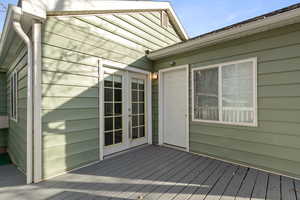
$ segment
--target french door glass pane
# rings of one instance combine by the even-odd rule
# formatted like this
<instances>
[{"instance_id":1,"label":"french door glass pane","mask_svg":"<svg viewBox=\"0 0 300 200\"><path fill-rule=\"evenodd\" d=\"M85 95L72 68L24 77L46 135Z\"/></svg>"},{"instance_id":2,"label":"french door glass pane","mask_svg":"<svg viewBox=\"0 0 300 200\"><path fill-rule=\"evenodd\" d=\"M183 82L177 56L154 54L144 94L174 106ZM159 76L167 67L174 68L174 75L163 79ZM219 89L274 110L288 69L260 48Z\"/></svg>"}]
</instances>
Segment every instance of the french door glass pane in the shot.
<instances>
[{"instance_id":1,"label":"french door glass pane","mask_svg":"<svg viewBox=\"0 0 300 200\"><path fill-rule=\"evenodd\" d=\"M116 144L121 143L122 143L122 131L116 131L115 134L115 142Z\"/></svg>"},{"instance_id":2,"label":"french door glass pane","mask_svg":"<svg viewBox=\"0 0 300 200\"><path fill-rule=\"evenodd\" d=\"M219 120L218 95L218 68L210 68L212 69L199 70L194 72L194 116L196 119L207 120L212 120L217 121Z\"/></svg>"},{"instance_id":3,"label":"french door glass pane","mask_svg":"<svg viewBox=\"0 0 300 200\"><path fill-rule=\"evenodd\" d=\"M109 88L105 88L104 91L104 101L107 102L112 102L113 100L113 89Z\"/></svg>"},{"instance_id":4,"label":"french door glass pane","mask_svg":"<svg viewBox=\"0 0 300 200\"><path fill-rule=\"evenodd\" d=\"M104 115L107 116L112 116L113 114L113 103L105 103L104 106L105 107L104 111Z\"/></svg>"},{"instance_id":5,"label":"french door glass pane","mask_svg":"<svg viewBox=\"0 0 300 200\"><path fill-rule=\"evenodd\" d=\"M115 89L114 92L114 98L115 96L114 101L117 102L121 102L122 100L122 90L120 89Z\"/></svg>"},{"instance_id":6,"label":"french door glass pane","mask_svg":"<svg viewBox=\"0 0 300 200\"><path fill-rule=\"evenodd\" d=\"M122 143L123 139L123 129L122 131L123 125L123 118L122 114L123 114L122 110L123 106L123 99L122 94L123 96L122 81L122 76L120 75L105 74L104 85L104 113L105 117L104 121L105 141L105 146L113 145L115 144Z\"/></svg>"},{"instance_id":7,"label":"french door glass pane","mask_svg":"<svg viewBox=\"0 0 300 200\"><path fill-rule=\"evenodd\" d=\"M115 103L115 115L122 115L122 103Z\"/></svg>"},{"instance_id":8,"label":"french door glass pane","mask_svg":"<svg viewBox=\"0 0 300 200\"><path fill-rule=\"evenodd\" d=\"M114 75L114 87L117 88L122 88L122 76Z\"/></svg>"},{"instance_id":9,"label":"french door glass pane","mask_svg":"<svg viewBox=\"0 0 300 200\"><path fill-rule=\"evenodd\" d=\"M113 134L114 136L113 132L106 132L105 135L105 146L112 145L113 143Z\"/></svg>"},{"instance_id":10,"label":"french door glass pane","mask_svg":"<svg viewBox=\"0 0 300 200\"><path fill-rule=\"evenodd\" d=\"M114 129L118 129L116 130L121 129L122 129L122 117L116 117L115 120L115 124L113 125L115 125Z\"/></svg>"},{"instance_id":11,"label":"french door glass pane","mask_svg":"<svg viewBox=\"0 0 300 200\"><path fill-rule=\"evenodd\" d=\"M138 102L138 91L134 91L133 89L132 94L132 101L134 102Z\"/></svg>"},{"instance_id":12,"label":"french door glass pane","mask_svg":"<svg viewBox=\"0 0 300 200\"><path fill-rule=\"evenodd\" d=\"M144 127L140 127L139 130L139 136L141 137L145 137L145 127L143 126Z\"/></svg>"},{"instance_id":13,"label":"french door glass pane","mask_svg":"<svg viewBox=\"0 0 300 200\"><path fill-rule=\"evenodd\" d=\"M113 87L113 76L108 74L105 75L104 83L104 87Z\"/></svg>"},{"instance_id":14,"label":"french door glass pane","mask_svg":"<svg viewBox=\"0 0 300 200\"><path fill-rule=\"evenodd\" d=\"M132 103L132 114L138 114L138 103Z\"/></svg>"},{"instance_id":15,"label":"french door glass pane","mask_svg":"<svg viewBox=\"0 0 300 200\"><path fill-rule=\"evenodd\" d=\"M222 109L223 121L227 122L242 123L253 123L254 118L253 99L253 62L246 62L242 63L222 66L222 105L223 103Z\"/></svg>"},{"instance_id":16,"label":"french door glass pane","mask_svg":"<svg viewBox=\"0 0 300 200\"><path fill-rule=\"evenodd\" d=\"M105 131L109 131L113 130L113 118L105 118Z\"/></svg>"},{"instance_id":17,"label":"french door glass pane","mask_svg":"<svg viewBox=\"0 0 300 200\"><path fill-rule=\"evenodd\" d=\"M139 138L139 133L138 135L139 129L140 128L132 128L132 138L135 139Z\"/></svg>"},{"instance_id":18,"label":"french door glass pane","mask_svg":"<svg viewBox=\"0 0 300 200\"><path fill-rule=\"evenodd\" d=\"M144 80L140 79L132 79L132 93L131 97L132 107L132 138L135 139L143 137L145 137L145 118L144 114L145 110L145 93L144 88L145 90L145 84Z\"/></svg>"}]
</instances>

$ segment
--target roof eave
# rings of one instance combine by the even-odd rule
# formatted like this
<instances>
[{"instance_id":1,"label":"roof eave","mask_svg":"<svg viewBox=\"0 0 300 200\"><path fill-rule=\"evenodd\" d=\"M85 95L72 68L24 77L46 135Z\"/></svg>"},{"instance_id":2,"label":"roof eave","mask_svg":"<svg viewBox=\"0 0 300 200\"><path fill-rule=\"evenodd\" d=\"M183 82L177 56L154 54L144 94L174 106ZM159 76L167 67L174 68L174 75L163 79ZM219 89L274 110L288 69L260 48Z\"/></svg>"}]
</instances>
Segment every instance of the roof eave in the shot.
<instances>
[{"instance_id":1,"label":"roof eave","mask_svg":"<svg viewBox=\"0 0 300 200\"><path fill-rule=\"evenodd\" d=\"M18 12L19 13L21 12L20 8L17 7L12 5L9 5L8 8L6 15L5 22L4 21L3 31L1 35L0 42L0 62L1 64L5 56L7 49L8 51L7 45L12 39L14 36L14 31L12 27L12 23L14 19L14 12ZM4 66L0 64L0 70L2 71L6 71L7 66Z\"/></svg>"},{"instance_id":2,"label":"roof eave","mask_svg":"<svg viewBox=\"0 0 300 200\"><path fill-rule=\"evenodd\" d=\"M276 15L271 17L246 24L223 31L211 34L198 38L189 40L185 42L181 43L162 49L151 52L147 57L151 60L156 60L175 55L183 53L192 51L200 48L217 44L223 42L254 34L273 29L300 22L300 9L296 9L287 12Z\"/></svg>"}]
</instances>

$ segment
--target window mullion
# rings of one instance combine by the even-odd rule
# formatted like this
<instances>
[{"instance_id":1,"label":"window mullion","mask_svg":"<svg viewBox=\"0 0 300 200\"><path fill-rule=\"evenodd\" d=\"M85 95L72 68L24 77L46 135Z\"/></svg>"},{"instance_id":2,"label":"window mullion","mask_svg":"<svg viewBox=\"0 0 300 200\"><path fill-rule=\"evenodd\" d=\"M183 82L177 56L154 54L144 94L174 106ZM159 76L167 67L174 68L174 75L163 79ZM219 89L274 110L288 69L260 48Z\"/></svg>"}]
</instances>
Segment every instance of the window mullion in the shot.
<instances>
[{"instance_id":1,"label":"window mullion","mask_svg":"<svg viewBox=\"0 0 300 200\"><path fill-rule=\"evenodd\" d=\"M223 111L222 98L222 88L223 90L222 83L222 68L220 65L218 68L218 85L219 89L217 90L219 90L218 94L219 114L219 121L222 122L223 122L223 113L222 115Z\"/></svg>"}]
</instances>

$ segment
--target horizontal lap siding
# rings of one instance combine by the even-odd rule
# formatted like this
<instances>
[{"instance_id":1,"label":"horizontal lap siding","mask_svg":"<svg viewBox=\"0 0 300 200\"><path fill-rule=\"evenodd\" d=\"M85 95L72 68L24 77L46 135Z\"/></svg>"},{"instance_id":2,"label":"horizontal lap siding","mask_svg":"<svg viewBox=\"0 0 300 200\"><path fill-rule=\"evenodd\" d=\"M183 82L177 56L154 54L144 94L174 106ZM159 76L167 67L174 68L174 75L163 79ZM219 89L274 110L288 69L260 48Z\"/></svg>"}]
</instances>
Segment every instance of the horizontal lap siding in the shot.
<instances>
[{"instance_id":1,"label":"horizontal lap siding","mask_svg":"<svg viewBox=\"0 0 300 200\"><path fill-rule=\"evenodd\" d=\"M161 20L157 17L155 23L151 20L139 13L127 14L108 14L95 16L93 15L70 17L49 17L43 28L43 37L42 46L43 50L42 91L42 121L43 143L43 169L45 178L79 167L85 164L99 159L99 138L98 87L98 59L102 58L125 64L148 71L152 71L152 63L145 58L145 50L153 50L164 47L179 41L178 36L174 36L172 32L156 25Z\"/></svg>"},{"instance_id":2,"label":"horizontal lap siding","mask_svg":"<svg viewBox=\"0 0 300 200\"><path fill-rule=\"evenodd\" d=\"M8 147L8 151L10 156L12 160L17 166L21 171L26 172L26 155L27 141L26 136L27 138L27 114L26 116L27 110L27 51L26 46L22 45L13 63L7 76L7 102L10 102L10 72L14 69L18 69L18 82L17 115L18 121L9 120L9 126L7 139ZM7 110L11 109L9 103L7 106Z\"/></svg>"},{"instance_id":3,"label":"horizontal lap siding","mask_svg":"<svg viewBox=\"0 0 300 200\"><path fill-rule=\"evenodd\" d=\"M8 129L0 129L0 148L3 148L7 147L7 143Z\"/></svg>"},{"instance_id":4,"label":"horizontal lap siding","mask_svg":"<svg viewBox=\"0 0 300 200\"><path fill-rule=\"evenodd\" d=\"M7 116L7 105L6 100L7 102L6 85L6 73L2 72L0 72L0 116ZM7 136L8 130L6 129L0 129L0 149L4 147L7 147Z\"/></svg>"},{"instance_id":5,"label":"horizontal lap siding","mask_svg":"<svg viewBox=\"0 0 300 200\"><path fill-rule=\"evenodd\" d=\"M223 159L261 168L288 175L300 177L300 161L299 157L300 151L300 81L299 77L300 73L300 43L298 39L300 36L300 23L282 28L209 47L203 48L196 51L160 60L155 63L156 70L168 67L170 61L173 60L179 65L184 64L195 64L200 67L223 62L231 61L253 57L257 57L258 61L258 127L245 127L228 125L210 124L190 121L190 148L192 152L209 155Z\"/></svg>"}]
</instances>

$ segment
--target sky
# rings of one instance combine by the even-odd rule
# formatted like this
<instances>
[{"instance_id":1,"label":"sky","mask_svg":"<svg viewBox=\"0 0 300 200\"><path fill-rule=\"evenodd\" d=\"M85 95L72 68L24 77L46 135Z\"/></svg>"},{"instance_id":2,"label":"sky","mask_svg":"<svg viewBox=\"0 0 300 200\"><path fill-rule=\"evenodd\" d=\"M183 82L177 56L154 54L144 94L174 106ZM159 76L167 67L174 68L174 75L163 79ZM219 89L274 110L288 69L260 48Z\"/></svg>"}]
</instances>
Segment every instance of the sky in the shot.
<instances>
[{"instance_id":1,"label":"sky","mask_svg":"<svg viewBox=\"0 0 300 200\"><path fill-rule=\"evenodd\" d=\"M174 8L189 36L193 37L218 29L241 21L260 15L297 3L300 3L300 0L170 0ZM2 30L3 25L5 17L5 13L1 12L0 15L0 29ZM6 5L9 3L12 4L16 4L17 0L0 0L0 2Z\"/></svg>"}]
</instances>

